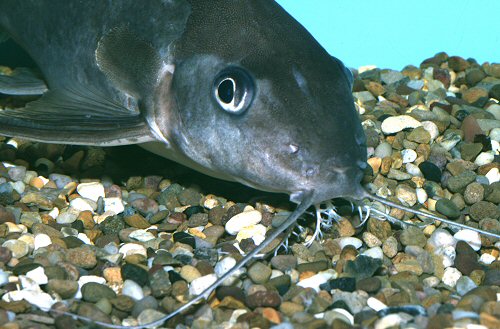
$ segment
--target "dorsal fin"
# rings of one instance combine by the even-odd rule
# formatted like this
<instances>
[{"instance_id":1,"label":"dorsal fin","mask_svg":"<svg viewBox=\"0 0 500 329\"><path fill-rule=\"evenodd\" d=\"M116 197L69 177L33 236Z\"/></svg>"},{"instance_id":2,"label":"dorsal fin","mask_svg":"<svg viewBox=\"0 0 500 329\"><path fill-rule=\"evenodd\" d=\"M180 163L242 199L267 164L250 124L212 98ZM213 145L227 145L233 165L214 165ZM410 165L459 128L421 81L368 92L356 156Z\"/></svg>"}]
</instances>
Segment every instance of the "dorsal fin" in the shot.
<instances>
[{"instance_id":1,"label":"dorsal fin","mask_svg":"<svg viewBox=\"0 0 500 329\"><path fill-rule=\"evenodd\" d=\"M113 28L109 33L102 37L98 44L95 55L99 69L108 77L112 83L120 89L136 97L153 88L158 83L158 75L164 64L158 52L152 46L152 45L141 39L126 27Z\"/></svg>"}]
</instances>

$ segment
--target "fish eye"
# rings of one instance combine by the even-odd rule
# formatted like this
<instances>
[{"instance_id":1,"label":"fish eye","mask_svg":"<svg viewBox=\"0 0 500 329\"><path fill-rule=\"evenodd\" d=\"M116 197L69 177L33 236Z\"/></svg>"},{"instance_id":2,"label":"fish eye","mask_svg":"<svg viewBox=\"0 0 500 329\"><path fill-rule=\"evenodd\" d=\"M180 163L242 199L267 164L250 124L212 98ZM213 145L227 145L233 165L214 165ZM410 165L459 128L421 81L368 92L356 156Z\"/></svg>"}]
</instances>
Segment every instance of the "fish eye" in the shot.
<instances>
[{"instance_id":1,"label":"fish eye","mask_svg":"<svg viewBox=\"0 0 500 329\"><path fill-rule=\"evenodd\" d=\"M218 74L214 82L213 90L215 99L220 107L225 111L232 114L242 114L248 109L252 102L254 95L255 86L252 77L242 68L232 66L225 69Z\"/></svg>"}]
</instances>

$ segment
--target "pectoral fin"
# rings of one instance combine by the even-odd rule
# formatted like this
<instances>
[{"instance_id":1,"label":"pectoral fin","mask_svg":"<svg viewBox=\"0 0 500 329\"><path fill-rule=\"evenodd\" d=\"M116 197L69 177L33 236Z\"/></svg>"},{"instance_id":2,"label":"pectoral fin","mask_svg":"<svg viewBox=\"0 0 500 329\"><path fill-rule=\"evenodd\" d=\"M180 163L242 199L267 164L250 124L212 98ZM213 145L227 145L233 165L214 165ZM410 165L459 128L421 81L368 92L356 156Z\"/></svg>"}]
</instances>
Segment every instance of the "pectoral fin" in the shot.
<instances>
[{"instance_id":1,"label":"pectoral fin","mask_svg":"<svg viewBox=\"0 0 500 329\"><path fill-rule=\"evenodd\" d=\"M164 64L157 50L152 47L152 45L141 39L135 34L125 27L119 27L112 30L100 39L96 51L96 61L99 68L117 88L134 96L146 94L152 90L158 81L158 76Z\"/></svg>"},{"instance_id":2,"label":"pectoral fin","mask_svg":"<svg viewBox=\"0 0 500 329\"><path fill-rule=\"evenodd\" d=\"M45 83L37 73L33 70L26 68L16 68L11 74L7 75L0 75L0 93L4 94L13 95L40 95L47 91L47 87Z\"/></svg>"},{"instance_id":3,"label":"pectoral fin","mask_svg":"<svg viewBox=\"0 0 500 329\"><path fill-rule=\"evenodd\" d=\"M0 110L0 134L45 142L71 144L100 145L110 145L132 144L154 140L146 123L141 113L133 111L113 101L108 97L96 91L81 87L76 87L69 89L48 91L38 100L27 104L26 108Z\"/></svg>"}]
</instances>

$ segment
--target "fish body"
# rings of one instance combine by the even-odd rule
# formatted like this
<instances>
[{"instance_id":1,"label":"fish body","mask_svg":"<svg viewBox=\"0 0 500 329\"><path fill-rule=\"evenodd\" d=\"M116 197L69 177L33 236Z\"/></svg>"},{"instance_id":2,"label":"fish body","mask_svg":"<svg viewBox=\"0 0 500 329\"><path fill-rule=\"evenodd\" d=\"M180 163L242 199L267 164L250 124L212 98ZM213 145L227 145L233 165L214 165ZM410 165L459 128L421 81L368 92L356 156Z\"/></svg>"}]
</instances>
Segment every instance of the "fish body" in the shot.
<instances>
[{"instance_id":1,"label":"fish body","mask_svg":"<svg viewBox=\"0 0 500 329\"><path fill-rule=\"evenodd\" d=\"M19 89L19 93L44 93L40 100L30 103L25 108L0 112L0 134L47 142L109 146L138 143L154 152L215 177L236 181L261 190L288 193L293 201L300 202L305 192L312 192L315 203L335 197L356 197L362 191L359 183L366 165L365 137L351 95L352 77L341 61L329 55L309 33L274 1L264 0L243 1L161 0L140 1L128 0L115 1L3 0L0 4L0 28L24 48L37 64L43 74L38 86L36 78L29 84L13 83L13 77L0 76L0 92Z\"/></svg>"}]
</instances>

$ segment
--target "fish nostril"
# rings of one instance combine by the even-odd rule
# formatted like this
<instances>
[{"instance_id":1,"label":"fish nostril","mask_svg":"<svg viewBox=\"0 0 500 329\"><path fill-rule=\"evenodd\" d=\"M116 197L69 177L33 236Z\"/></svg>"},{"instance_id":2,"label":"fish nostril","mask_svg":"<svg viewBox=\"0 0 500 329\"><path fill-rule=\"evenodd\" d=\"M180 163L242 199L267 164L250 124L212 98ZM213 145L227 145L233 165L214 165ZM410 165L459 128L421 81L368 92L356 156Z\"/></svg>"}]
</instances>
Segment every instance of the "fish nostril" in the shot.
<instances>
[{"instance_id":1,"label":"fish nostril","mask_svg":"<svg viewBox=\"0 0 500 329\"><path fill-rule=\"evenodd\" d=\"M313 176L317 173L318 170L314 168L310 167L311 168L307 168L305 172L305 176L308 178L312 177Z\"/></svg>"},{"instance_id":2,"label":"fish nostril","mask_svg":"<svg viewBox=\"0 0 500 329\"><path fill-rule=\"evenodd\" d=\"M297 154L299 150L299 146L295 144L292 143L287 146L289 146L289 150L290 154Z\"/></svg>"}]
</instances>

